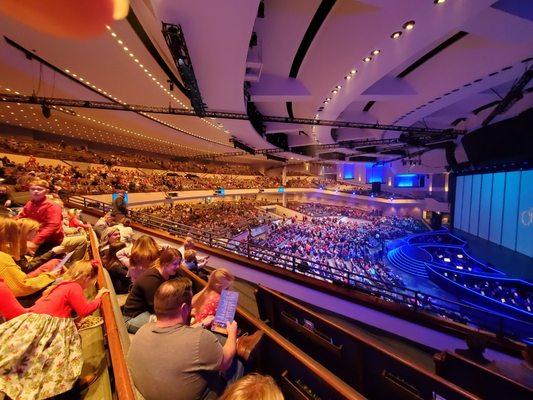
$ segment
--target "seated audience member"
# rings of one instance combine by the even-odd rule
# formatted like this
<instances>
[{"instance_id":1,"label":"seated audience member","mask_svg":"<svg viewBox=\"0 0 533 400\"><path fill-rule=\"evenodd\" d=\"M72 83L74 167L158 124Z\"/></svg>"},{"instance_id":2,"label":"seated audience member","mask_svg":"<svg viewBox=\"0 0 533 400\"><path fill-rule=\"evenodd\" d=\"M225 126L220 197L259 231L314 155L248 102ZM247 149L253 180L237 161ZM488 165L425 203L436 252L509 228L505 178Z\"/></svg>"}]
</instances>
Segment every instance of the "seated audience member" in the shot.
<instances>
[{"instance_id":1,"label":"seated audience member","mask_svg":"<svg viewBox=\"0 0 533 400\"><path fill-rule=\"evenodd\" d=\"M99 251L101 256L105 258L107 252L110 244L121 242L120 241L121 238L119 229L115 225L106 229L102 234L99 245Z\"/></svg>"},{"instance_id":2,"label":"seated audience member","mask_svg":"<svg viewBox=\"0 0 533 400\"><path fill-rule=\"evenodd\" d=\"M131 280L127 276L128 271L126 267L124 267L116 255L118 251L123 249L127 244L121 242L111 244L105 258L103 260L104 267L108 270L114 289L117 294L124 294L128 293L129 288L131 284Z\"/></svg>"},{"instance_id":3,"label":"seated audience member","mask_svg":"<svg viewBox=\"0 0 533 400\"><path fill-rule=\"evenodd\" d=\"M7 186L3 185L0 185L0 215L9 215L10 213L9 207L13 207L18 205L14 199L12 193Z\"/></svg>"},{"instance_id":4,"label":"seated audience member","mask_svg":"<svg viewBox=\"0 0 533 400\"><path fill-rule=\"evenodd\" d=\"M147 235L142 235L131 245L126 247L117 253L117 257L128 270L128 275L133 284L145 269L150 267L160 255L160 248L152 237Z\"/></svg>"},{"instance_id":5,"label":"seated audience member","mask_svg":"<svg viewBox=\"0 0 533 400\"><path fill-rule=\"evenodd\" d=\"M171 248L166 248L161 251L159 258L154 263L153 267L146 269L135 282L126 300L123 313L125 317L126 326L129 333L136 333L139 328L149 322L150 318L154 313L154 296L159 286L164 282L170 279L178 270L182 261L182 255L177 249Z\"/></svg>"},{"instance_id":6,"label":"seated audience member","mask_svg":"<svg viewBox=\"0 0 533 400\"><path fill-rule=\"evenodd\" d=\"M86 230L90 228L90 224L86 223L83 223L79 218L79 216L77 210L73 209L69 209L67 212L68 226L71 228L82 228Z\"/></svg>"},{"instance_id":7,"label":"seated audience member","mask_svg":"<svg viewBox=\"0 0 533 400\"><path fill-rule=\"evenodd\" d=\"M131 227L131 220L128 218L124 218L117 226L120 232L121 236L121 241L126 243L130 243L133 242L133 230Z\"/></svg>"},{"instance_id":8,"label":"seated audience member","mask_svg":"<svg viewBox=\"0 0 533 400\"><path fill-rule=\"evenodd\" d=\"M228 380L239 378L240 371L234 360L237 350L237 323L233 321L227 325L228 335L223 347L215 335L207 330L189 327L192 296L192 282L186 278L178 278L163 283L158 289L155 295L155 308L157 322L144 325L132 340L128 355L128 362L135 385L146 400L188 400L214 398L214 391L222 391L224 384L218 373L227 373ZM176 351L169 351L169 349L179 349Z\"/></svg>"},{"instance_id":9,"label":"seated audience member","mask_svg":"<svg viewBox=\"0 0 533 400\"><path fill-rule=\"evenodd\" d=\"M28 296L33 294L44 288L53 282L58 274L52 274L46 271L41 271L38 268L27 275L16 262L13 256L24 257L25 250L20 248L20 228L18 224L15 220L8 218L0 218L0 276L15 296Z\"/></svg>"},{"instance_id":10,"label":"seated audience member","mask_svg":"<svg viewBox=\"0 0 533 400\"><path fill-rule=\"evenodd\" d=\"M204 267L207 263L209 256L207 256L203 258L199 261L196 250L188 249L189 250L185 250L184 259L184 264L183 262L184 267L185 267L193 272L198 273L200 269L200 268Z\"/></svg>"},{"instance_id":11,"label":"seated audience member","mask_svg":"<svg viewBox=\"0 0 533 400\"><path fill-rule=\"evenodd\" d=\"M228 289L234 281L234 277L224 268L214 270L210 275L206 287L193 296L191 314L194 319L194 323L202 323L208 316L215 316L222 290Z\"/></svg>"},{"instance_id":12,"label":"seated audience member","mask_svg":"<svg viewBox=\"0 0 533 400\"><path fill-rule=\"evenodd\" d=\"M81 374L83 359L81 345L81 339L71 316L73 310L82 318L94 312L101 305L101 297L108 289L101 289L94 300L87 302L82 291L92 285L97 274L97 267L88 261L80 261L73 265L62 278L43 293L43 297L25 313L14 318L0 325L0 355L10 354L10 357L0 357L0 393L4 393L11 398L25 400L37 400L52 397L70 390ZM13 313L19 312L14 308Z\"/></svg>"},{"instance_id":13,"label":"seated audience member","mask_svg":"<svg viewBox=\"0 0 533 400\"><path fill-rule=\"evenodd\" d=\"M99 238L101 238L103 232L108 228L114 225L115 224L115 220L112 214L111 213L107 213L102 217L98 219L94 226L94 230L98 237Z\"/></svg>"},{"instance_id":14,"label":"seated audience member","mask_svg":"<svg viewBox=\"0 0 533 400\"><path fill-rule=\"evenodd\" d=\"M66 252L63 246L56 246L49 251L39 256L33 256L27 252L27 242L32 240L37 233L39 228L39 222L26 218L22 218L15 221L8 222L7 225L11 223L17 225L19 230L18 239L15 236L5 241L9 244L5 252L11 255L15 261L21 268L26 273L30 276L35 276L53 269L60 261L60 257ZM4 241L3 235L0 232L0 241Z\"/></svg>"},{"instance_id":15,"label":"seated audience member","mask_svg":"<svg viewBox=\"0 0 533 400\"><path fill-rule=\"evenodd\" d=\"M284 397L281 391L272 377L268 376L264 376L256 373L251 373L239 379L230 385L227 388L219 399L220 400L246 400L250 399L259 400L284 400Z\"/></svg>"},{"instance_id":16,"label":"seated audience member","mask_svg":"<svg viewBox=\"0 0 533 400\"><path fill-rule=\"evenodd\" d=\"M27 247L30 253L35 253L35 255L40 255L61 244L64 236L62 225L62 208L46 197L49 191L49 186L48 182L42 179L33 179L29 184L30 199L24 206L17 218L29 218L38 221L40 225L39 231L33 240L28 242Z\"/></svg>"},{"instance_id":17,"label":"seated audience member","mask_svg":"<svg viewBox=\"0 0 533 400\"><path fill-rule=\"evenodd\" d=\"M467 349L456 349L454 352L474 362L484 366L487 366L493 362L485 358L483 354L486 348L486 340L481 335L477 334L469 334L466 339Z\"/></svg>"},{"instance_id":18,"label":"seated audience member","mask_svg":"<svg viewBox=\"0 0 533 400\"><path fill-rule=\"evenodd\" d=\"M125 191L123 190L119 190L115 199L113 200L112 205L112 209L111 214L114 216L119 215L126 216L128 215L128 211L127 204L125 198Z\"/></svg>"}]
</instances>

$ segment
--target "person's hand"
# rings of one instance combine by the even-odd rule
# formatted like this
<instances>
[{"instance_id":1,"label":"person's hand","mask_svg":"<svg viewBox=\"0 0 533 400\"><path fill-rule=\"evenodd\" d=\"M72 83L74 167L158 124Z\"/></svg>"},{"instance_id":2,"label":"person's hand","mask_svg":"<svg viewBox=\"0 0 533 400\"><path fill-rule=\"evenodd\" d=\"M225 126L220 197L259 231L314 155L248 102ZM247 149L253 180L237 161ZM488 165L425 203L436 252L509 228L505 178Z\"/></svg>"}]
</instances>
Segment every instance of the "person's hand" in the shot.
<instances>
[{"instance_id":1,"label":"person's hand","mask_svg":"<svg viewBox=\"0 0 533 400\"><path fill-rule=\"evenodd\" d=\"M61 254L65 253L65 247L60 245L52 248L51 251L57 255L57 254Z\"/></svg>"},{"instance_id":2,"label":"person's hand","mask_svg":"<svg viewBox=\"0 0 533 400\"><path fill-rule=\"evenodd\" d=\"M34 254L38 247L38 245L33 242L29 241L27 241L27 250L31 255L35 255Z\"/></svg>"},{"instance_id":3,"label":"person's hand","mask_svg":"<svg viewBox=\"0 0 533 400\"><path fill-rule=\"evenodd\" d=\"M236 337L237 336L238 326L236 321L232 321L227 323L226 328L228 334L228 338L230 336Z\"/></svg>"},{"instance_id":4,"label":"person's hand","mask_svg":"<svg viewBox=\"0 0 533 400\"><path fill-rule=\"evenodd\" d=\"M101 288L96 295L95 298L97 298L97 299L101 297L105 294L111 292L106 288Z\"/></svg>"},{"instance_id":5,"label":"person's hand","mask_svg":"<svg viewBox=\"0 0 533 400\"><path fill-rule=\"evenodd\" d=\"M204 328L209 327L212 323L214 319L214 316L210 315L211 316L208 316L202 320L201 324Z\"/></svg>"}]
</instances>

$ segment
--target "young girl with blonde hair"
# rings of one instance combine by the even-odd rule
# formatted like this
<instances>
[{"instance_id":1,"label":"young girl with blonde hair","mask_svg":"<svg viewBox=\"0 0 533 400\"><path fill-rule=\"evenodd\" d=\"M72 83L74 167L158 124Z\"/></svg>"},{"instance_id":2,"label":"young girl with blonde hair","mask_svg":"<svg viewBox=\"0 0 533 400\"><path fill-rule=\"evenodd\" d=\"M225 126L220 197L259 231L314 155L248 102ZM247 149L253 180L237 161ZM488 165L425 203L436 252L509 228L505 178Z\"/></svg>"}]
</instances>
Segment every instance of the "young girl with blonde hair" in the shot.
<instances>
[{"instance_id":1,"label":"young girl with blonde hair","mask_svg":"<svg viewBox=\"0 0 533 400\"><path fill-rule=\"evenodd\" d=\"M228 289L234 281L234 277L226 268L221 268L213 271L210 275L206 287L193 296L191 314L194 318L194 323L202 323L206 318L214 316L216 312L222 290Z\"/></svg>"},{"instance_id":2,"label":"young girl with blonde hair","mask_svg":"<svg viewBox=\"0 0 533 400\"><path fill-rule=\"evenodd\" d=\"M98 265L89 261L78 261L58 280L43 292L43 296L26 312L0 325L0 354L9 354L9 357L0 357L0 393L4 393L11 398L22 400L40 400L61 394L71 389L81 373L83 361L81 347L81 340L71 316L73 310L80 317L87 316L99 308L103 294L107 293L108 289L100 289L94 300L87 302L82 291L93 284L98 270Z\"/></svg>"}]
</instances>

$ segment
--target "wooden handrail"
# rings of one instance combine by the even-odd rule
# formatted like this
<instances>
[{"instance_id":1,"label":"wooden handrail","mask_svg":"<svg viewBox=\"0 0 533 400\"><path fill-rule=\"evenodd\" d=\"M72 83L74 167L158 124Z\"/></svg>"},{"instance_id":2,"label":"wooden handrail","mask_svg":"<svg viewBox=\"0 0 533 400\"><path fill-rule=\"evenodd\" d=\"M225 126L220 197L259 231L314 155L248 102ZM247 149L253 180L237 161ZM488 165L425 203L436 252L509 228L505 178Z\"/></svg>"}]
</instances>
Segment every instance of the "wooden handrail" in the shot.
<instances>
[{"instance_id":1,"label":"wooden handrail","mask_svg":"<svg viewBox=\"0 0 533 400\"><path fill-rule=\"evenodd\" d=\"M136 398L126 362L119 334L117 322L115 318L111 301L108 296L103 296L101 310L104 319L104 323L108 346L110 354L116 392L118 400L135 400ZM103 266L99 252L94 231L91 229L89 233L90 238L91 250L93 258L99 262L97 281L99 288L107 288L107 286L103 271Z\"/></svg>"},{"instance_id":2,"label":"wooden handrail","mask_svg":"<svg viewBox=\"0 0 533 400\"><path fill-rule=\"evenodd\" d=\"M303 352L303 351L283 337L276 331L241 307L237 307L237 315L252 325L258 330L262 330L267 337L289 353L319 379L326 383L333 388L342 396L346 399L361 400L366 398L326 368ZM202 279L183 266L180 266L182 273L200 286L205 287L207 282Z\"/></svg>"}]
</instances>

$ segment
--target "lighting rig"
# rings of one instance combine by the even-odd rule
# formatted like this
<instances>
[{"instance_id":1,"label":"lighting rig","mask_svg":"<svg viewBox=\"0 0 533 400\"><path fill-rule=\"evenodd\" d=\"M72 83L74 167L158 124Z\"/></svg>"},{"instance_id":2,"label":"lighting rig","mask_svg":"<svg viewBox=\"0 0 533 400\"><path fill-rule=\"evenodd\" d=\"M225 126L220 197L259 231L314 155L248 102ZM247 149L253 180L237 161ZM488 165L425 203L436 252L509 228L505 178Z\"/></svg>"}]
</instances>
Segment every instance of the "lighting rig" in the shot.
<instances>
[{"instance_id":1,"label":"lighting rig","mask_svg":"<svg viewBox=\"0 0 533 400\"><path fill-rule=\"evenodd\" d=\"M181 77L185 85L186 94L189 98L192 106L197 115L202 118L206 116L205 114L206 110L205 104L202 99L198 84L194 72L191 60L188 51L183 32L180 25L178 25L163 23L162 32Z\"/></svg>"}]
</instances>

